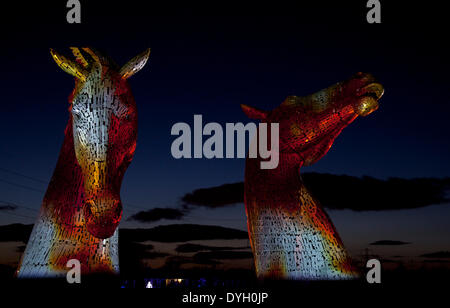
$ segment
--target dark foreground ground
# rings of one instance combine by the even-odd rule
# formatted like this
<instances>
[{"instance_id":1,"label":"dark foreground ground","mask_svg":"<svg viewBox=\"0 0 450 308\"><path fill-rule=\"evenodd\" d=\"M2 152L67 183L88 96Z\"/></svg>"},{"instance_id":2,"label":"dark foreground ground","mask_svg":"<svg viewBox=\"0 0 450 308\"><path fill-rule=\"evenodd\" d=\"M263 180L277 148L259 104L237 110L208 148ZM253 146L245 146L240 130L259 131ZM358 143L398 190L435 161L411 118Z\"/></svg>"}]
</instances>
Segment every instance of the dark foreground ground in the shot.
<instances>
[{"instance_id":1,"label":"dark foreground ground","mask_svg":"<svg viewBox=\"0 0 450 308\"><path fill-rule=\"evenodd\" d=\"M401 273L382 273L382 284L368 284L365 280L349 281L311 282L279 281L259 281L254 278L246 278L243 272L232 277L209 274L204 277L167 279L151 277L144 278L118 277L82 277L82 284L69 284L64 280L19 280L12 278L1 281L0 289L3 299L12 299L23 306L33 306L45 304L44 307L121 307L158 307L187 306L209 307L213 306L264 307L328 307L378 305L382 307L390 307L397 303L404 307L410 302L415 302L420 298L428 300L426 307L446 307L449 283L450 272L430 272L413 271ZM215 296L215 302L195 302L195 296ZM154 288L145 288L150 280ZM440 303L433 304L439 297Z\"/></svg>"},{"instance_id":2,"label":"dark foreground ground","mask_svg":"<svg viewBox=\"0 0 450 308\"><path fill-rule=\"evenodd\" d=\"M238 269L224 271L220 270L200 270L196 269L188 270L145 270L140 273L123 273L119 276L101 275L82 276L82 284L68 284L65 279L18 279L14 277L14 267L0 265L0 286L10 288L18 287L23 288L38 288L50 286L61 288L126 288L143 289L149 286L149 281L152 288L163 289L208 288L243 288L266 287L295 287L336 286L342 285L347 287L364 288L371 287L394 288L411 285L424 287L429 286L448 285L450 288L450 269L443 267L439 268L408 270L401 267L394 270L381 270L381 284L369 284L364 276L357 280L351 281L340 281L312 282L304 281L258 280L252 270Z\"/></svg>"}]
</instances>

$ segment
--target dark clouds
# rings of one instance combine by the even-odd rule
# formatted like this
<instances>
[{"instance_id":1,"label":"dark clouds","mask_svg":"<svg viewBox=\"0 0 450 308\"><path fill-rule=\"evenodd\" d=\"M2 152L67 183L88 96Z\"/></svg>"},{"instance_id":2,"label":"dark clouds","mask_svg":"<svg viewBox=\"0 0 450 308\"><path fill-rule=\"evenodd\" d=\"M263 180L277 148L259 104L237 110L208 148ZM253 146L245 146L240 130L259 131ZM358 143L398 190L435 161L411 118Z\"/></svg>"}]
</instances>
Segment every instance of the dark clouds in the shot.
<instances>
[{"instance_id":1,"label":"dark clouds","mask_svg":"<svg viewBox=\"0 0 450 308\"><path fill-rule=\"evenodd\" d=\"M420 257L431 258L450 258L450 251L439 251L437 252L429 253L421 255Z\"/></svg>"},{"instance_id":2,"label":"dark clouds","mask_svg":"<svg viewBox=\"0 0 450 308\"><path fill-rule=\"evenodd\" d=\"M184 256L171 256L166 259L166 261L164 267L169 268L179 268L184 265L188 264L205 265L217 265L221 264L221 262L214 260L197 258Z\"/></svg>"},{"instance_id":3,"label":"dark clouds","mask_svg":"<svg viewBox=\"0 0 450 308\"><path fill-rule=\"evenodd\" d=\"M434 263L439 264L446 263L450 263L450 261L448 260L431 259L426 259L428 260L424 260L423 262L428 263Z\"/></svg>"},{"instance_id":4,"label":"dark clouds","mask_svg":"<svg viewBox=\"0 0 450 308\"><path fill-rule=\"evenodd\" d=\"M11 225L6 225L0 226L0 242L7 242L16 241L26 243L28 241L33 225L13 224L9 224Z\"/></svg>"},{"instance_id":5,"label":"dark clouds","mask_svg":"<svg viewBox=\"0 0 450 308\"><path fill-rule=\"evenodd\" d=\"M244 185L241 181L240 183L226 184L220 186L208 188L204 188L195 190L191 193L184 195L181 200L185 203L191 205L203 206L211 208L214 208L226 206L232 204L243 202L244 190Z\"/></svg>"},{"instance_id":6,"label":"dark clouds","mask_svg":"<svg viewBox=\"0 0 450 308\"><path fill-rule=\"evenodd\" d=\"M206 252L199 252L193 255L192 257L188 256L171 256L166 259L165 266L170 268L177 267L188 264L207 265L215 265L224 264L224 260L242 260L249 259L253 258L253 254L249 251L210 251Z\"/></svg>"},{"instance_id":7,"label":"dark clouds","mask_svg":"<svg viewBox=\"0 0 450 308\"><path fill-rule=\"evenodd\" d=\"M140 273L145 268L141 262L143 258L153 259L154 257L153 250L155 246L147 244L133 242L130 238L124 238L119 229L119 257L121 272L124 273Z\"/></svg>"},{"instance_id":8,"label":"dark clouds","mask_svg":"<svg viewBox=\"0 0 450 308\"><path fill-rule=\"evenodd\" d=\"M158 221L163 219L172 220L177 220L181 219L184 215L184 211L174 208L155 208L145 211L141 211L135 214L128 218L129 221L132 220L140 222L153 222Z\"/></svg>"},{"instance_id":9,"label":"dark clouds","mask_svg":"<svg viewBox=\"0 0 450 308\"><path fill-rule=\"evenodd\" d=\"M369 244L370 245L388 246L403 245L411 244L410 242L406 242L395 240L378 240L380 241L376 241Z\"/></svg>"},{"instance_id":10,"label":"dark clouds","mask_svg":"<svg viewBox=\"0 0 450 308\"><path fill-rule=\"evenodd\" d=\"M0 211L13 211L17 209L17 206L8 204L1 204L0 207Z\"/></svg>"},{"instance_id":11,"label":"dark clouds","mask_svg":"<svg viewBox=\"0 0 450 308\"><path fill-rule=\"evenodd\" d=\"M153 252L147 252L143 255L139 256L143 259L151 259L162 258L170 256L170 254L169 253L159 252L155 252L151 251Z\"/></svg>"},{"instance_id":12,"label":"dark clouds","mask_svg":"<svg viewBox=\"0 0 450 308\"><path fill-rule=\"evenodd\" d=\"M391 178L384 180L376 179L368 176L360 177L315 173L306 173L301 176L305 184L314 196L324 207L332 209L350 209L356 211L407 209L417 208L435 204L450 202L448 195L450 188L450 178L419 178L413 179ZM244 198L244 183L227 184L215 187L198 189L183 196L182 201L189 206L201 206L214 208L232 205L236 203L242 203Z\"/></svg>"},{"instance_id":13,"label":"dark clouds","mask_svg":"<svg viewBox=\"0 0 450 308\"><path fill-rule=\"evenodd\" d=\"M23 253L25 250L26 246L25 245L21 245L16 248L16 252Z\"/></svg>"},{"instance_id":14,"label":"dark clouds","mask_svg":"<svg viewBox=\"0 0 450 308\"><path fill-rule=\"evenodd\" d=\"M231 250L247 249L251 248L249 246L243 247L239 247L219 246L214 246L202 245L198 244L186 243L187 244L182 244L178 245L175 249L176 252L183 253L187 253L203 251L212 251Z\"/></svg>"},{"instance_id":15,"label":"dark clouds","mask_svg":"<svg viewBox=\"0 0 450 308\"><path fill-rule=\"evenodd\" d=\"M305 184L311 191L312 193L325 207L333 209L350 209L355 211L409 209L422 207L435 204L439 204L449 202L448 193L450 186L450 178L441 179L435 178L419 178L413 179L391 178L387 180L381 180L365 176L361 178L350 176L313 173L308 173L303 176Z\"/></svg>"},{"instance_id":16,"label":"dark clouds","mask_svg":"<svg viewBox=\"0 0 450 308\"><path fill-rule=\"evenodd\" d=\"M121 229L119 233L120 237L126 240L140 242L146 241L165 242L185 242L195 240L233 239L248 239L248 235L246 231L218 226L187 224L174 224L170 225L166 225L145 229Z\"/></svg>"},{"instance_id":17,"label":"dark clouds","mask_svg":"<svg viewBox=\"0 0 450 308\"><path fill-rule=\"evenodd\" d=\"M206 252L199 252L194 255L194 259L197 260L216 260L231 259L235 260L236 259L244 259L253 258L253 256L252 252L248 251L210 251Z\"/></svg>"}]
</instances>

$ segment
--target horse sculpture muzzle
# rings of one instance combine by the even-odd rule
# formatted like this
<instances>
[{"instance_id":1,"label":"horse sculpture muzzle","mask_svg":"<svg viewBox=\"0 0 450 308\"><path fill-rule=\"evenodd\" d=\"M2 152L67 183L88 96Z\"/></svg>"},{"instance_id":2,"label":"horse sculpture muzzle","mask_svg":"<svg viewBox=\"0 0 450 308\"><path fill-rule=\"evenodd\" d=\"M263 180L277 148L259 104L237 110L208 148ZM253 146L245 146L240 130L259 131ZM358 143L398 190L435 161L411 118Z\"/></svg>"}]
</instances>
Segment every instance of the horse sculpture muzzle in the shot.
<instances>
[{"instance_id":1,"label":"horse sculpture muzzle","mask_svg":"<svg viewBox=\"0 0 450 308\"><path fill-rule=\"evenodd\" d=\"M120 197L120 185L117 184L116 179L121 177L121 168L118 168L115 162L121 158L115 153L118 151L113 151L115 145L109 144L114 142L114 138L110 138L110 133L112 118L112 112L101 112L101 110L92 109L85 112L84 119L78 118L74 118L74 138L74 145L77 161L83 172L84 203L82 208L87 230L95 237L103 239L112 236L120 221L122 214L122 205ZM101 104L106 106L111 104L114 98L103 101ZM102 108L107 110L110 108Z\"/></svg>"},{"instance_id":2,"label":"horse sculpture muzzle","mask_svg":"<svg viewBox=\"0 0 450 308\"><path fill-rule=\"evenodd\" d=\"M86 227L89 233L98 238L104 239L108 238L112 235L119 224L121 219L123 210L122 205L120 198L108 198L104 197L95 201L91 200L87 200L83 208L83 212L85 217L86 223Z\"/></svg>"}]
</instances>

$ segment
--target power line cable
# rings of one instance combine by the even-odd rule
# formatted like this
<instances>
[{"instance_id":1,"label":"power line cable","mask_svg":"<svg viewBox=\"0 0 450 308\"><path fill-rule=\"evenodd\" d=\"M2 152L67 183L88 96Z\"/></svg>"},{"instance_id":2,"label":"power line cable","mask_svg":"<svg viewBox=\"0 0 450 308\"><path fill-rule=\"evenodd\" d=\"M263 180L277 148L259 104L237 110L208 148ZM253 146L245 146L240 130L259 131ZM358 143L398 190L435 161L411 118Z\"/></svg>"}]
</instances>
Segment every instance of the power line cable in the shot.
<instances>
[{"instance_id":1,"label":"power line cable","mask_svg":"<svg viewBox=\"0 0 450 308\"><path fill-rule=\"evenodd\" d=\"M21 188L30 190L35 192L44 193L45 191L28 186L9 181L8 180L0 179L0 182L3 182L7 184ZM194 216L187 214L186 218L206 220L225 221L236 221L241 219L235 218L237 219L231 218L215 218L207 217L209 218L204 217ZM37 182L48 184L48 183L42 180L23 174L7 169L0 167L0 170L16 175L33 180ZM151 208L148 208L129 203L123 203L128 207L140 210L151 210ZM29 208L25 206L10 202L0 200L0 202L11 205L15 205L15 206L27 209L34 211L39 211L35 209Z\"/></svg>"},{"instance_id":2,"label":"power line cable","mask_svg":"<svg viewBox=\"0 0 450 308\"><path fill-rule=\"evenodd\" d=\"M23 185L8 181L9 180L0 179L0 183L1 182L14 186L19 187L24 189L28 189L28 190L37 192L41 193L45 193L44 192L43 190L36 189L29 186Z\"/></svg>"},{"instance_id":3,"label":"power line cable","mask_svg":"<svg viewBox=\"0 0 450 308\"><path fill-rule=\"evenodd\" d=\"M2 211L0 211L0 214L4 214L9 215L16 216L24 218L28 218L34 220L36 219L36 217L32 217L30 216L24 215L13 213Z\"/></svg>"},{"instance_id":4,"label":"power line cable","mask_svg":"<svg viewBox=\"0 0 450 308\"><path fill-rule=\"evenodd\" d=\"M48 184L48 182L31 176L26 175L22 173L17 172L12 170L1 167L0 166L0 171L11 174L18 176L20 176L39 183Z\"/></svg>"},{"instance_id":5,"label":"power line cable","mask_svg":"<svg viewBox=\"0 0 450 308\"><path fill-rule=\"evenodd\" d=\"M10 205L15 206L19 208L21 208L35 212L39 212L39 210L38 209L29 207L16 203L3 200L0 200L0 204L1 203L4 205Z\"/></svg>"}]
</instances>

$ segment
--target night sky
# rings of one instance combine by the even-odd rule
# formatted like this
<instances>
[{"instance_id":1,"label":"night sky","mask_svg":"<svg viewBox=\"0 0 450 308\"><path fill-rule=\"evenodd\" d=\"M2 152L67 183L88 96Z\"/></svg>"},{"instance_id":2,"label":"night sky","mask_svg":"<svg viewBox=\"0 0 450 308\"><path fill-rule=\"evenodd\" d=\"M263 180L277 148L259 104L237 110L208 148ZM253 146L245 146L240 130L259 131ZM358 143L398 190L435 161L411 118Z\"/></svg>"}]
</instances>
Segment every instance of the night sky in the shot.
<instances>
[{"instance_id":1,"label":"night sky","mask_svg":"<svg viewBox=\"0 0 450 308\"><path fill-rule=\"evenodd\" d=\"M218 225L247 230L243 203L216 209L198 207L181 220L163 220L146 224L126 220L137 211L161 207L180 208L182 196L196 189L243 181L245 159L173 159L169 149L175 137L170 135L171 126L180 121L193 125L193 114L203 114L203 122L250 122L239 107L241 103L269 110L276 107L289 95L306 95L348 78L358 71L371 72L386 88L378 110L366 118L359 118L342 132L328 154L316 164L301 171L361 176L366 175L381 179L396 177L408 179L419 177L441 178L450 176L449 114L450 110L448 85L449 55L442 19L428 11L412 7L394 8L383 2L382 24L370 25L365 22L365 1L345 6L330 5L269 7L229 7L224 4L209 8L183 7L164 8L151 5L144 7L136 1L127 1L127 6L101 2L95 5L82 2L82 25L66 25L64 2L59 6L48 4L43 6L11 7L2 20L0 142L0 201L22 205L17 210L0 212L0 225L15 223L33 223L57 160L68 118L68 97L74 86L73 78L59 69L50 56L49 47L69 55L69 46L92 46L105 51L121 65L148 47L152 49L149 64L129 81L138 107L139 121L137 149L132 163L125 175L121 195L124 205L124 216L120 227L152 227L160 224L189 223ZM413 255L441 250L450 250L449 203L416 209L395 211L366 211L336 210L328 211L343 239L351 251L358 251L373 241L387 239L401 240L414 243L398 253Z\"/></svg>"}]
</instances>

